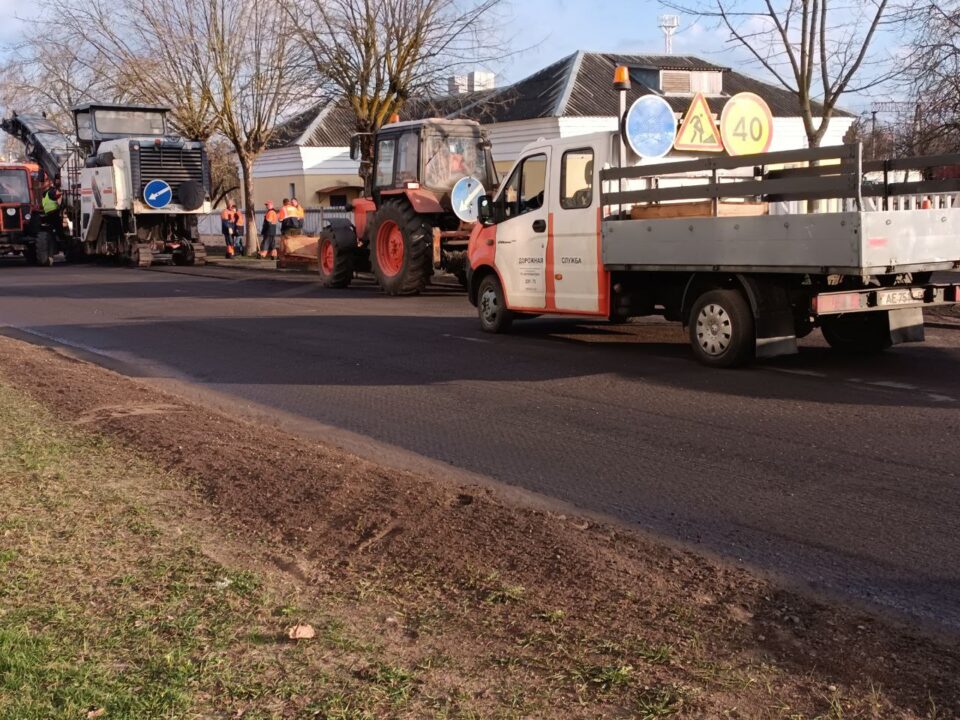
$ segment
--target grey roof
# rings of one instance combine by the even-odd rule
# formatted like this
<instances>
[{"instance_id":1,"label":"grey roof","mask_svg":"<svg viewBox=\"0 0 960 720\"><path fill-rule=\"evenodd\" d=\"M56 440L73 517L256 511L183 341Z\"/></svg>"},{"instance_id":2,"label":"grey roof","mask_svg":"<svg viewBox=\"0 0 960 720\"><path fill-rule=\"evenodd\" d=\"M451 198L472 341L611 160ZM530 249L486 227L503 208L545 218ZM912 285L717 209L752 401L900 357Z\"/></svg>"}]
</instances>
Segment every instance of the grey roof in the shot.
<instances>
[{"instance_id":1,"label":"grey roof","mask_svg":"<svg viewBox=\"0 0 960 720\"><path fill-rule=\"evenodd\" d=\"M400 113L404 120L432 117L456 117L472 119L486 124L552 117L616 117L619 99L612 87L613 69L622 64L634 70L712 70L723 73L723 95L707 97L711 111L719 114L730 97L740 92L753 92L764 99L775 117L798 117L800 113L795 95L788 90L694 56L673 55L600 53L580 51L564 58L504 88L472 94L434 98L411 98ZM292 118L278 130L270 147L297 145L348 146L355 126L352 111L342 103L326 101ZM660 93L634 76L627 97L628 104L643 95ZM662 95L676 112L683 113L690 105L691 95ZM835 109L834 116L851 117L846 111ZM820 105L814 104L815 113Z\"/></svg>"},{"instance_id":2,"label":"grey roof","mask_svg":"<svg viewBox=\"0 0 960 720\"><path fill-rule=\"evenodd\" d=\"M349 147L351 135L357 130L353 112L345 103L327 100L319 103L289 119L277 129L269 145L271 149L294 146L339 147ZM400 111L402 120L416 120L435 117L445 117L458 114L464 107L473 104L491 93L486 92L434 98L414 98L407 101Z\"/></svg>"},{"instance_id":3,"label":"grey roof","mask_svg":"<svg viewBox=\"0 0 960 720\"><path fill-rule=\"evenodd\" d=\"M693 56L647 55L577 52L489 96L460 114L486 123L503 122L549 117L595 117L616 116L618 107L618 97L612 87L613 71L620 64L635 70L713 70L723 73L723 92L721 96L707 98L712 112L719 113L729 97L740 92L754 92L766 101L774 116L787 117L800 116L795 96L785 89ZM628 104L643 95L658 93L634 76L631 89L627 94ZM663 95L678 114L687 110L691 100L691 95ZM834 115L849 116L847 112L837 109Z\"/></svg>"}]
</instances>

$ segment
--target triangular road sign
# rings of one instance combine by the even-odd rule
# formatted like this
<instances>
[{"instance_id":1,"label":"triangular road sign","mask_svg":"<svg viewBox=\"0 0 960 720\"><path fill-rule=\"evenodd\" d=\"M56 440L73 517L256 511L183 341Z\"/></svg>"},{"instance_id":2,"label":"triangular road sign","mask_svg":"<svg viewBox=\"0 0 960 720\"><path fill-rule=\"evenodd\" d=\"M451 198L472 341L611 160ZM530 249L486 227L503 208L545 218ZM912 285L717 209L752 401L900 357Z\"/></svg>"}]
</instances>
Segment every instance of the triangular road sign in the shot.
<instances>
[{"instance_id":1,"label":"triangular road sign","mask_svg":"<svg viewBox=\"0 0 960 720\"><path fill-rule=\"evenodd\" d=\"M682 151L711 152L723 152L724 148L719 130L703 94L699 92L694 98L685 115L674 144L675 150Z\"/></svg>"}]
</instances>

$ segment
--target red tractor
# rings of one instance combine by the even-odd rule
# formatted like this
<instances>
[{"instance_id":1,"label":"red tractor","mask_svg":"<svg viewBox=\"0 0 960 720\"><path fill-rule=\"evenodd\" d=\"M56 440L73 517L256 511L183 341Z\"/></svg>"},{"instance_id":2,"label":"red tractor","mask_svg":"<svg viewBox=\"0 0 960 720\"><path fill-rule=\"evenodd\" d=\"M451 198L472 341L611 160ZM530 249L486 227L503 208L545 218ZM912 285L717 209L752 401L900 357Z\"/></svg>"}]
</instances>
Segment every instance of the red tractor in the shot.
<instances>
[{"instance_id":1,"label":"red tractor","mask_svg":"<svg viewBox=\"0 0 960 720\"><path fill-rule=\"evenodd\" d=\"M319 274L324 287L342 288L349 285L355 272L372 272L382 290L389 295L409 295L418 293L428 284L435 270L451 273L466 285L467 247L479 197L498 183L490 146L477 122L466 120L428 119L387 124L375 136L372 166L372 196L353 201L353 220L332 220L322 230L318 244ZM357 159L360 136L354 136L350 157Z\"/></svg>"},{"instance_id":2,"label":"red tractor","mask_svg":"<svg viewBox=\"0 0 960 720\"><path fill-rule=\"evenodd\" d=\"M2 163L0 167L0 254L15 254L24 256L30 264L51 265L58 248L48 232L42 232L40 200L42 192L39 166L28 163Z\"/></svg>"}]
</instances>

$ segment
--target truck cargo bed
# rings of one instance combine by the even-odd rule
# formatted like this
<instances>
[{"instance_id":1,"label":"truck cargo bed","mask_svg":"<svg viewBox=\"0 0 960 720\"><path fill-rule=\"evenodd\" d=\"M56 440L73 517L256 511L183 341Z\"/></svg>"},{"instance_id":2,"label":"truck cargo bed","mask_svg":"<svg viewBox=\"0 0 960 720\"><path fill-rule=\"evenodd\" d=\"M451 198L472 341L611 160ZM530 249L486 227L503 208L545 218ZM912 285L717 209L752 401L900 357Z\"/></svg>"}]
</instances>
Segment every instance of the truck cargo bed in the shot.
<instances>
[{"instance_id":1,"label":"truck cargo bed","mask_svg":"<svg viewBox=\"0 0 960 720\"><path fill-rule=\"evenodd\" d=\"M687 270L775 272L867 275L953 269L960 267L960 208L895 211L850 212L734 217L608 220L603 223L602 261L608 270Z\"/></svg>"},{"instance_id":2,"label":"truck cargo bed","mask_svg":"<svg viewBox=\"0 0 960 720\"><path fill-rule=\"evenodd\" d=\"M960 164L960 155L863 162L859 144L735 157L724 157L607 169L601 172L604 219L602 226L602 260L607 270L655 270L874 275L960 269L960 180L940 171ZM719 211L733 200L747 207L769 207L772 214L730 216ZM708 204L713 208L712 217L692 217L683 209ZM844 211L817 212L820 206Z\"/></svg>"}]
</instances>

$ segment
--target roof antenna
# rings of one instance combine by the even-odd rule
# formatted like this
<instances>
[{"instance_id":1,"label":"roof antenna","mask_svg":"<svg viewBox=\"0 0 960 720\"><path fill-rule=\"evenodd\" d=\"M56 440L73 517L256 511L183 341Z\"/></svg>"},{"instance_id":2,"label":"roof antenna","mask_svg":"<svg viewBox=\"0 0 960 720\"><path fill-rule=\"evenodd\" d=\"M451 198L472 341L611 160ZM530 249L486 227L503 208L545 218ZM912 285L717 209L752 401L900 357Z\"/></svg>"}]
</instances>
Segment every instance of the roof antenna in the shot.
<instances>
[{"instance_id":1,"label":"roof antenna","mask_svg":"<svg viewBox=\"0 0 960 720\"><path fill-rule=\"evenodd\" d=\"M664 46L665 54L672 54L673 50L673 36L679 26L679 16L674 14L666 14L658 16L658 24L664 35Z\"/></svg>"}]
</instances>

